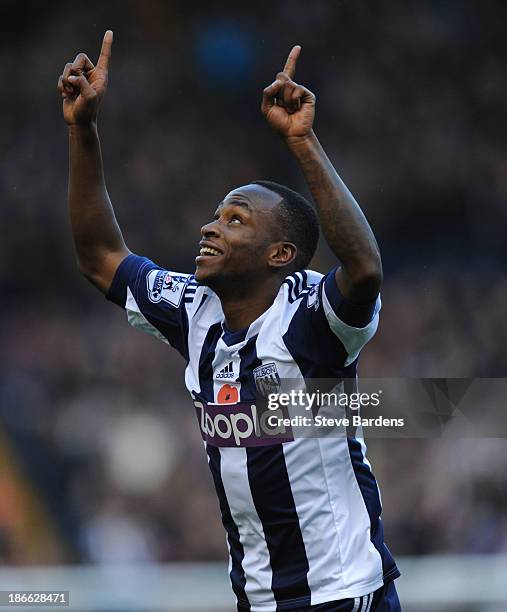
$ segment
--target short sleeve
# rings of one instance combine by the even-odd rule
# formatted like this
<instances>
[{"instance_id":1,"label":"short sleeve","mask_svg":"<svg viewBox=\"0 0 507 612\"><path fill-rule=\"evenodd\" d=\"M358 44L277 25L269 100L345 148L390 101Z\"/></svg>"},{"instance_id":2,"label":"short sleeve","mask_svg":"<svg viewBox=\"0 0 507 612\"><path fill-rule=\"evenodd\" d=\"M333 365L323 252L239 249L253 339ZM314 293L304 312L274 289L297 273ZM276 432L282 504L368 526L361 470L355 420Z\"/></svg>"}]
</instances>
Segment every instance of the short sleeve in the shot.
<instances>
[{"instance_id":1,"label":"short sleeve","mask_svg":"<svg viewBox=\"0 0 507 612\"><path fill-rule=\"evenodd\" d=\"M325 276L322 283L322 307L330 330L340 339L348 354L347 363L354 361L363 347L374 335L377 330L381 305L380 294L372 302L359 304L347 300L341 293L336 283L336 268Z\"/></svg>"},{"instance_id":2,"label":"short sleeve","mask_svg":"<svg viewBox=\"0 0 507 612\"><path fill-rule=\"evenodd\" d=\"M377 329L381 304L380 296L368 303L358 304L347 300L341 293L336 283L335 276L336 268L313 284L307 282L307 288L299 293L295 300L295 308L283 336L284 341L305 377L329 377L337 375L356 361L362 348L373 336ZM317 273L296 272L295 281L300 274L304 281Z\"/></svg>"},{"instance_id":3,"label":"short sleeve","mask_svg":"<svg viewBox=\"0 0 507 612\"><path fill-rule=\"evenodd\" d=\"M177 349L184 357L188 359L188 308L192 305L197 289L197 283L192 275L170 271L159 266L149 259L131 253L122 262L118 268L106 298L126 310L129 323L133 326L153 335Z\"/></svg>"}]
</instances>

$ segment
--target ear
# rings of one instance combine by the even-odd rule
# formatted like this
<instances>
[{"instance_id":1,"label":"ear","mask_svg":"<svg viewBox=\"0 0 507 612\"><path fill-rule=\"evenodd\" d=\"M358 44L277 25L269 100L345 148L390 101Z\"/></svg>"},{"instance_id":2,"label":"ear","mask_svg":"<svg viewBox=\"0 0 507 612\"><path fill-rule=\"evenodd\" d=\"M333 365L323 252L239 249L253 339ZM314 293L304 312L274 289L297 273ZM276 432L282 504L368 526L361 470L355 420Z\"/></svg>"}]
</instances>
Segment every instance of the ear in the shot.
<instances>
[{"instance_id":1,"label":"ear","mask_svg":"<svg viewBox=\"0 0 507 612\"><path fill-rule=\"evenodd\" d=\"M271 245L268 250L268 266L275 268L280 268L291 264L295 259L297 255L297 247L293 243L287 242L278 242Z\"/></svg>"}]
</instances>

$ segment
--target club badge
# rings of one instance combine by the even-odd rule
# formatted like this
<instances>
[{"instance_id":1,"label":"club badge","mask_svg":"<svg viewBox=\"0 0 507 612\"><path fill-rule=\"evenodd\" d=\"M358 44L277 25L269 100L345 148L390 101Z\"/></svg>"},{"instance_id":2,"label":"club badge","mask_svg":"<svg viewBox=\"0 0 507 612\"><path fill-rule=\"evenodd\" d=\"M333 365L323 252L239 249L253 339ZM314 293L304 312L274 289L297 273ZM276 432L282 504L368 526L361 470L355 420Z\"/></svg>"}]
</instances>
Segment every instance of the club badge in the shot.
<instances>
[{"instance_id":1,"label":"club badge","mask_svg":"<svg viewBox=\"0 0 507 612\"><path fill-rule=\"evenodd\" d=\"M280 385L280 378L278 374L276 364L274 363L267 363L258 367L253 370L254 379L257 390L263 397L267 397L269 394L278 392Z\"/></svg>"}]
</instances>

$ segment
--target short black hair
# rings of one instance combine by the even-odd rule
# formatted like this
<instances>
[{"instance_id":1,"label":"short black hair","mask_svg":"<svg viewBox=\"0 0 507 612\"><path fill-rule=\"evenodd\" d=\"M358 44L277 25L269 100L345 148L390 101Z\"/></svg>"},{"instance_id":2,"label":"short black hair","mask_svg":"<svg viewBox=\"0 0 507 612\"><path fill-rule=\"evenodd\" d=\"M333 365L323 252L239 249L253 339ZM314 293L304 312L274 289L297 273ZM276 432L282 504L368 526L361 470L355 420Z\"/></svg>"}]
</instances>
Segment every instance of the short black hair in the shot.
<instances>
[{"instance_id":1,"label":"short black hair","mask_svg":"<svg viewBox=\"0 0 507 612\"><path fill-rule=\"evenodd\" d=\"M275 210L284 239L295 244L297 248L297 255L293 265L295 270L305 269L309 264L315 253L319 237L319 222L314 208L302 195L287 187L272 181L264 180L255 180L250 183L262 186L280 195L282 199Z\"/></svg>"}]
</instances>

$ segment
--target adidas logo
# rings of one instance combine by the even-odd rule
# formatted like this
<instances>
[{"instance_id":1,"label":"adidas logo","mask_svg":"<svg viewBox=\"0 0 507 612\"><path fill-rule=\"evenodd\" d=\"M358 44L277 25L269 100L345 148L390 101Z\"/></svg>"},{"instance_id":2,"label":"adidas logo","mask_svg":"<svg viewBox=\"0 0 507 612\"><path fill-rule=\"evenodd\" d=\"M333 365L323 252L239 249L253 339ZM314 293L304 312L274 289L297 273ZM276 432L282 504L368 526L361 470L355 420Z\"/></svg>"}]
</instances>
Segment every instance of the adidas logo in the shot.
<instances>
[{"instance_id":1,"label":"adidas logo","mask_svg":"<svg viewBox=\"0 0 507 612\"><path fill-rule=\"evenodd\" d=\"M233 379L234 377L233 362L231 361L222 369L215 375L216 380L217 379Z\"/></svg>"}]
</instances>

